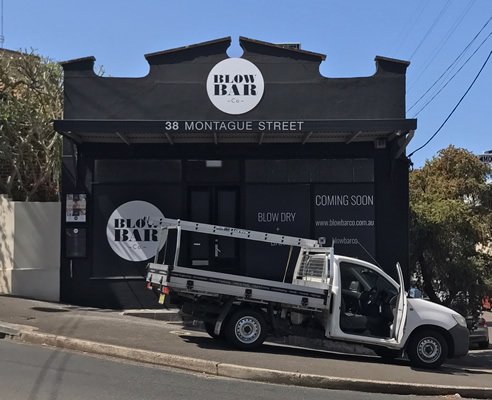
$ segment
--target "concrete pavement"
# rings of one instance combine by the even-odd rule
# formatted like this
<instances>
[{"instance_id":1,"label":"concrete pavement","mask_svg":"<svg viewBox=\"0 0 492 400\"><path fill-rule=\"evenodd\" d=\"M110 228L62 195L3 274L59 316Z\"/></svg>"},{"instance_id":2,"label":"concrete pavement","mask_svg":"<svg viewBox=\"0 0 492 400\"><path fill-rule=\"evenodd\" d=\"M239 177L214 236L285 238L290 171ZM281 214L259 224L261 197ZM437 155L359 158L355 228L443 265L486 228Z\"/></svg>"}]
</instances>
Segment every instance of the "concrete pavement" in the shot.
<instances>
[{"instance_id":1,"label":"concrete pavement","mask_svg":"<svg viewBox=\"0 0 492 400\"><path fill-rule=\"evenodd\" d=\"M308 349L274 343L267 343L256 351L242 352L234 350L225 343L214 340L191 324L185 327L175 311L154 313L148 311L154 319L136 317L112 310L104 310L30 300L0 295L0 334L18 340L72 350L167 366L219 376L312 387L367 391L371 392L424 395L452 395L458 393L463 397L492 398L492 349L471 352L467 357L446 364L437 371L424 371L411 368L407 360L398 360L388 363L373 355L367 350L362 355L360 348L343 346L320 350ZM141 309L132 314L142 314Z\"/></svg>"}]
</instances>

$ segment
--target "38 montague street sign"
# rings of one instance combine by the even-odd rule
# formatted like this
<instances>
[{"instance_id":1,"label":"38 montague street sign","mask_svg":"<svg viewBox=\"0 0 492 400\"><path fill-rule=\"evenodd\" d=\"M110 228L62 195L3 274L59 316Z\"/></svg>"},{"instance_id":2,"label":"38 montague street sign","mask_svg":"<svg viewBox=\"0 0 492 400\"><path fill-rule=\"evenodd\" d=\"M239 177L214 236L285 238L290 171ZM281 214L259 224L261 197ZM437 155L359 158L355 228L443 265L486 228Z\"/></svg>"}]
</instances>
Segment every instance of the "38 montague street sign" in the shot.
<instances>
[{"instance_id":1,"label":"38 montague street sign","mask_svg":"<svg viewBox=\"0 0 492 400\"><path fill-rule=\"evenodd\" d=\"M245 131L258 132L268 132L283 131L300 132L304 131L303 127L306 122L304 121L163 121L163 127L166 131L183 132L227 132L229 133Z\"/></svg>"}]
</instances>

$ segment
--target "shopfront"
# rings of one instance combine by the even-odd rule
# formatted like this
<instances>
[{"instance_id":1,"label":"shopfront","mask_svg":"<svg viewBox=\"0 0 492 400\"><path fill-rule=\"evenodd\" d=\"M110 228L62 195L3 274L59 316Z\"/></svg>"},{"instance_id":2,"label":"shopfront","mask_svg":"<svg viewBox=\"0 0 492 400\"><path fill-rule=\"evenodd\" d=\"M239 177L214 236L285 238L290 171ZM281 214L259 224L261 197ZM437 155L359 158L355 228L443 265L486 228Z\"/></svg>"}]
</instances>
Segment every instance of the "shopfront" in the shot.
<instances>
[{"instance_id":1,"label":"shopfront","mask_svg":"<svg viewBox=\"0 0 492 400\"><path fill-rule=\"evenodd\" d=\"M416 128L416 120L405 119L405 74L408 62L376 57L376 72L373 76L356 78L327 78L320 75L319 66L326 56L245 38L239 39L244 52L241 58L229 58L226 53L232 39L223 39L147 55L151 71L143 78L100 78L93 73L94 57L64 62L65 80L64 120L55 121L55 129L64 136L61 300L75 304L116 308L147 308L157 306L154 294L144 287L145 264L156 251L159 219L173 218L316 239L328 245L334 243L336 252L377 262L389 273L393 273L396 261L408 269L408 165L405 149ZM194 267L278 280L283 279L287 253L285 248L190 233L185 239L182 263Z\"/></svg>"}]
</instances>

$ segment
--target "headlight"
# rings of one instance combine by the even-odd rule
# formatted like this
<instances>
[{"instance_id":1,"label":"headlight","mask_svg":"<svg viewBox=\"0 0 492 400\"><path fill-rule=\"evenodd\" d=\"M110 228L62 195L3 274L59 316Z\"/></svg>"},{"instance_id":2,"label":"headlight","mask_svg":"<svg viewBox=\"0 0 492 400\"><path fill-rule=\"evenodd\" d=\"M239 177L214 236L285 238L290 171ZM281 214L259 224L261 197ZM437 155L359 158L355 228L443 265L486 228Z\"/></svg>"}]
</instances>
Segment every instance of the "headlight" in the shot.
<instances>
[{"instance_id":1,"label":"headlight","mask_svg":"<svg viewBox=\"0 0 492 400\"><path fill-rule=\"evenodd\" d=\"M463 327L467 327L466 319L462 316L459 314L452 314L453 317L457 323Z\"/></svg>"}]
</instances>

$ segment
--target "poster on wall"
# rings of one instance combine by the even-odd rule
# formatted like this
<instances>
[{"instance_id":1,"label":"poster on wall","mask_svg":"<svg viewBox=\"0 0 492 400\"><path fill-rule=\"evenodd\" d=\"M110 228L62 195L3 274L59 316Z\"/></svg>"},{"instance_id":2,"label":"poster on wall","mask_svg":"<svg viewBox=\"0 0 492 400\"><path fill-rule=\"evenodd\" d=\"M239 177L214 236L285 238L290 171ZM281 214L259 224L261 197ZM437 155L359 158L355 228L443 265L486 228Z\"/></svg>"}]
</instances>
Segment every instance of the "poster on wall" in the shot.
<instances>
[{"instance_id":1,"label":"poster on wall","mask_svg":"<svg viewBox=\"0 0 492 400\"><path fill-rule=\"evenodd\" d=\"M86 222L87 200L87 194L66 194L66 222Z\"/></svg>"},{"instance_id":2,"label":"poster on wall","mask_svg":"<svg viewBox=\"0 0 492 400\"><path fill-rule=\"evenodd\" d=\"M327 246L334 244L336 253L371 261L375 256L375 207L374 184L332 184L316 185L314 189L313 205L314 213L314 223L315 235L322 245Z\"/></svg>"},{"instance_id":3,"label":"poster on wall","mask_svg":"<svg viewBox=\"0 0 492 400\"><path fill-rule=\"evenodd\" d=\"M181 214L181 198L179 194L179 186L169 185L97 185L94 189L94 222L91 242L92 246L93 262L92 276L98 278L117 277L132 278L145 276L147 263L154 257L158 248L162 250L160 254L162 258L165 252L164 247L169 240L160 228L162 218L179 218ZM174 245L176 234L171 234L169 249ZM171 260L174 255L173 251L167 251L167 261Z\"/></svg>"},{"instance_id":4,"label":"poster on wall","mask_svg":"<svg viewBox=\"0 0 492 400\"><path fill-rule=\"evenodd\" d=\"M310 209L309 205L310 193L310 186L301 184L297 185L251 185L247 187L245 200L246 210L246 228L257 231L297 237L310 238ZM289 257L290 246L281 245L274 243L266 243L246 241L246 263L245 267L247 275L259 278L276 280L281 281L286 274L286 268L288 278L290 279L298 252L297 247Z\"/></svg>"}]
</instances>

